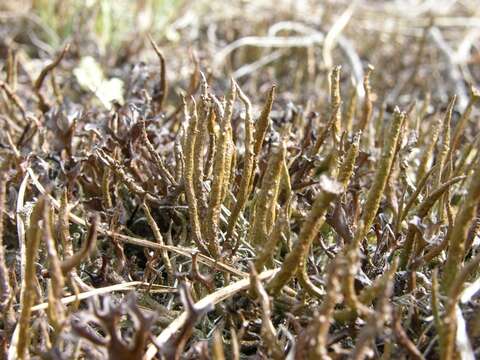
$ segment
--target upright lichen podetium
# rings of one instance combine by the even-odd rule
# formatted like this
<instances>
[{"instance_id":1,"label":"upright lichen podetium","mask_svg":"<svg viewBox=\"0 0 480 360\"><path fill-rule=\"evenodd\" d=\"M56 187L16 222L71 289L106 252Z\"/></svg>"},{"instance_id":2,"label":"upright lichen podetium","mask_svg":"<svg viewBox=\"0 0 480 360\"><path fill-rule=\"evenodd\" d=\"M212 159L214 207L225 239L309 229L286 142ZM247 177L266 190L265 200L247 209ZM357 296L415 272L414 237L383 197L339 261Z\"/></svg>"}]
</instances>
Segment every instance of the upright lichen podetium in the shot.
<instances>
[{"instance_id":1,"label":"upright lichen podetium","mask_svg":"<svg viewBox=\"0 0 480 360\"><path fill-rule=\"evenodd\" d=\"M36 291L36 264L40 242L43 234L41 225L45 203L45 197L40 197L34 207L30 217L30 224L26 233L26 252L25 277L22 282L20 309L20 315L18 319L18 332L17 355L18 359L23 359L28 358L28 349L31 337L30 325L31 309L35 302L37 296Z\"/></svg>"},{"instance_id":2,"label":"upright lichen podetium","mask_svg":"<svg viewBox=\"0 0 480 360\"><path fill-rule=\"evenodd\" d=\"M397 108L395 109L388 136L385 140L380 160L377 166L377 170L375 177L368 193L367 198L363 207L363 212L352 242L345 248L347 259L349 263L349 271L346 278L345 291L346 300L352 309L356 311L357 303L357 299L355 294L354 283L355 275L358 269L358 262L359 258L358 253L360 244L367 234L375 218L389 175L393 162L401 128L406 115Z\"/></svg>"},{"instance_id":3,"label":"upright lichen podetium","mask_svg":"<svg viewBox=\"0 0 480 360\"><path fill-rule=\"evenodd\" d=\"M320 193L317 197L306 219L301 228L300 234L290 253L286 257L281 268L268 285L269 292L274 295L278 293L287 282L293 277L297 270L299 265L303 263L303 259L308 253L312 242L318 233L325 220L325 215L329 206L339 195L343 193L343 188L339 183L324 176L320 177Z\"/></svg>"},{"instance_id":4,"label":"upright lichen podetium","mask_svg":"<svg viewBox=\"0 0 480 360\"><path fill-rule=\"evenodd\" d=\"M236 224L237 220L245 205L248 198L255 156L254 149L254 124L252 118L252 106L250 101L237 84L237 91L240 99L243 103L245 107L245 148L243 172L239 188L236 194L236 202L228 222L226 239L230 239L232 237Z\"/></svg>"},{"instance_id":5,"label":"upright lichen podetium","mask_svg":"<svg viewBox=\"0 0 480 360\"><path fill-rule=\"evenodd\" d=\"M480 200L480 164L477 162L475 171L471 177L467 193L465 197L462 205L455 219L454 225L448 240L449 248L444 270L442 285L443 293L448 293L452 285L454 280L460 269L465 255L465 244L469 228L476 214L478 201Z\"/></svg>"},{"instance_id":6,"label":"upright lichen podetium","mask_svg":"<svg viewBox=\"0 0 480 360\"><path fill-rule=\"evenodd\" d=\"M198 211L197 199L195 195L193 178L194 168L194 150L196 137L198 130L197 131L198 120L196 110L196 105L194 102L194 117L190 116L185 99L183 99L184 113L185 118L188 123L187 138L185 152L185 163L184 172L186 195L189 213L192 229L192 238L201 251L205 254L209 253L203 241L202 236Z\"/></svg>"}]
</instances>

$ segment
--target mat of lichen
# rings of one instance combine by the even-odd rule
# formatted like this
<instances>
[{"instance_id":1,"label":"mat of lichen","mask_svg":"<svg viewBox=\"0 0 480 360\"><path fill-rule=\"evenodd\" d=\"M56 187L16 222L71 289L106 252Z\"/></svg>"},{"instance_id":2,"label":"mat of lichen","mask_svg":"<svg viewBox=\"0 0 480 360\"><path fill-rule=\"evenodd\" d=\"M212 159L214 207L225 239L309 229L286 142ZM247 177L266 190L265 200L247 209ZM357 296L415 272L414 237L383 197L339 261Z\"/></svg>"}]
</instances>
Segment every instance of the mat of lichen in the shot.
<instances>
[{"instance_id":1,"label":"mat of lichen","mask_svg":"<svg viewBox=\"0 0 480 360\"><path fill-rule=\"evenodd\" d=\"M480 35L475 1L405 3L367 0L354 2L277 2L179 2L160 27L138 25L144 13L159 11L153 5L133 5L135 17L119 16L120 10L91 5L52 8L34 3L17 8L0 4L0 311L1 358L107 359L344 359L473 359L478 355L480 330L478 313L479 263L477 228L480 185L478 108L480 69L478 42ZM106 36L99 24L106 14L132 28Z\"/></svg>"}]
</instances>

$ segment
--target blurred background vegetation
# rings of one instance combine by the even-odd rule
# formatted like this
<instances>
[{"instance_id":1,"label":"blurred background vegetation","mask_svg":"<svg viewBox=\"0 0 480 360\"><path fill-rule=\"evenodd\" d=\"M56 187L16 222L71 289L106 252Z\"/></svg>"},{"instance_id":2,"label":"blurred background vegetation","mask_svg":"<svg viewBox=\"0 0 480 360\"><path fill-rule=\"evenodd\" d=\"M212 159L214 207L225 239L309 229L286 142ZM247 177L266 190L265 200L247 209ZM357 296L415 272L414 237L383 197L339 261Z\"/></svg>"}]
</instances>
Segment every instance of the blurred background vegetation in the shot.
<instances>
[{"instance_id":1,"label":"blurred background vegetation","mask_svg":"<svg viewBox=\"0 0 480 360\"><path fill-rule=\"evenodd\" d=\"M406 0L402 1L356 0L297 0L260 1L237 0L231 1L183 0L31 0L0 2L0 59L6 59L9 51L14 51L21 66L33 75L66 44L70 42L70 61L63 64L72 70L84 56L92 56L109 76L117 76L121 65L130 66L134 63L154 63L156 57L148 41L149 33L159 45L166 58L169 78L180 82L180 87L186 88L193 68L197 66L225 85L225 75L231 75L241 83L248 83L247 92L265 88L261 85L277 81L284 87L279 89L287 101L306 103L312 96L327 95L317 89L326 89L329 70L336 64L342 64L342 84L355 86L359 96L363 96L363 77L369 63L382 68L371 75L378 93L389 93L388 98L379 98L379 102L406 103L413 97L431 93L433 100L447 101L446 84L451 85L459 97L460 109L466 106L470 84L478 83L480 76L480 12L477 0Z\"/></svg>"},{"instance_id":2,"label":"blurred background vegetation","mask_svg":"<svg viewBox=\"0 0 480 360\"><path fill-rule=\"evenodd\" d=\"M6 2L0 7L5 12L4 17L8 15L12 17L23 16L35 32L36 38L31 41L38 41L49 47L57 48L67 39L75 35L88 36L94 36L102 50L111 49L118 49L124 42L129 40L131 35L149 32L163 33L167 25L176 15L185 1L181 0L141 0L137 1L123 0L34 0L30 1ZM80 35L76 31L81 31Z\"/></svg>"}]
</instances>

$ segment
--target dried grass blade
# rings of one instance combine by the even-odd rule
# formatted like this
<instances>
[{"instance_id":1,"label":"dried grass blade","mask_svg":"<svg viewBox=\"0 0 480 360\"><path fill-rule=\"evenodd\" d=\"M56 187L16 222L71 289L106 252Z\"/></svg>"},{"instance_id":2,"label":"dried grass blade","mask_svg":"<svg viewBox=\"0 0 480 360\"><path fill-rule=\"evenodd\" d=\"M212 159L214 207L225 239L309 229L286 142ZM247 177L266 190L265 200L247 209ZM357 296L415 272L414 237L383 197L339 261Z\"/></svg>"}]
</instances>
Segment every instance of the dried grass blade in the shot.
<instances>
[{"instance_id":1,"label":"dried grass blade","mask_svg":"<svg viewBox=\"0 0 480 360\"><path fill-rule=\"evenodd\" d=\"M204 308L215 305L235 295L237 293L249 289L251 283L250 278L246 277L242 279L218 290L206 296L193 305L197 308ZM176 319L156 337L155 341L159 346L166 344L169 340L185 323L188 316L187 312L184 312ZM144 360L150 360L154 358L157 352L156 345L150 344L144 357ZM275 269L273 270L268 270L263 272L258 275L259 280L267 280L279 270Z\"/></svg>"}]
</instances>

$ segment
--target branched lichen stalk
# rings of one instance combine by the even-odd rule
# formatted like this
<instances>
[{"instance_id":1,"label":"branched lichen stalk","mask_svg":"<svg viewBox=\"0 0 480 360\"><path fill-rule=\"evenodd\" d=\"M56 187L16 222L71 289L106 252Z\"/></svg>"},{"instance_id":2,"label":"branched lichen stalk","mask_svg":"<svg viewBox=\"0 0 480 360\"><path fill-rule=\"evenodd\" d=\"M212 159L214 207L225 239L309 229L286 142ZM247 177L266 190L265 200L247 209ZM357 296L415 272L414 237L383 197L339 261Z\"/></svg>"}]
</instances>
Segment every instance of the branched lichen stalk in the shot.
<instances>
[{"instance_id":1,"label":"branched lichen stalk","mask_svg":"<svg viewBox=\"0 0 480 360\"><path fill-rule=\"evenodd\" d=\"M177 185L173 177L170 172L166 167L160 155L158 154L153 145L150 141L147 134L145 124L143 121L142 128L142 133L143 139L149 153L152 158L155 165L161 176L163 181L164 181L168 184Z\"/></svg>"},{"instance_id":2,"label":"branched lichen stalk","mask_svg":"<svg viewBox=\"0 0 480 360\"><path fill-rule=\"evenodd\" d=\"M458 273L454 279L447 298L443 324L442 329L444 333L444 347L441 354L443 356L440 358L446 360L454 358L454 354L457 323L456 311L461 311L458 307L458 301L462 293L466 281L478 268L480 261L480 254L477 254L474 258L469 261Z\"/></svg>"},{"instance_id":3,"label":"branched lichen stalk","mask_svg":"<svg viewBox=\"0 0 480 360\"><path fill-rule=\"evenodd\" d=\"M39 102L39 106L40 110L44 113L50 109L50 105L47 104L43 95L40 90L44 81L46 77L50 72L54 70L54 68L58 66L70 48L70 44L66 44L60 53L53 61L43 68L34 83L34 92Z\"/></svg>"},{"instance_id":4,"label":"branched lichen stalk","mask_svg":"<svg viewBox=\"0 0 480 360\"><path fill-rule=\"evenodd\" d=\"M150 209L147 204L143 201L142 208L146 217L148 223L154 235L155 239L160 245L164 246L165 244L159 228L156 222L151 213ZM160 250L160 251L165 268L169 276L173 279L174 272L172 264L168 254L168 251L164 249Z\"/></svg>"},{"instance_id":5,"label":"branched lichen stalk","mask_svg":"<svg viewBox=\"0 0 480 360\"><path fill-rule=\"evenodd\" d=\"M260 190L255 201L253 222L250 228L249 238L255 249L263 245L267 237L271 231L271 228L275 219L275 214L277 203L278 189L280 182L282 165L286 155L286 147L282 141L282 143L273 147Z\"/></svg>"},{"instance_id":6,"label":"branched lichen stalk","mask_svg":"<svg viewBox=\"0 0 480 360\"><path fill-rule=\"evenodd\" d=\"M454 106L456 101L456 96L453 96L450 101L445 115L440 138L436 141L440 144L438 144L438 152L437 156L438 172L435 180L435 184L438 188L444 178L442 175L447 164L448 156L450 148L451 134L451 122L453 111ZM444 211L443 203L441 202L438 209L441 221L445 218L443 217Z\"/></svg>"},{"instance_id":7,"label":"branched lichen stalk","mask_svg":"<svg viewBox=\"0 0 480 360\"><path fill-rule=\"evenodd\" d=\"M235 101L237 90L236 84L232 78L231 83L231 87L229 92L227 96L225 108L225 117L223 121L225 125L226 132L226 136L225 140L226 144L225 152L224 169L224 181L222 189L222 202L223 202L228 192L230 185L231 172L236 170L232 166L233 159L235 150L235 145L233 141L233 132L231 122L233 111L233 106Z\"/></svg>"},{"instance_id":8,"label":"branched lichen stalk","mask_svg":"<svg viewBox=\"0 0 480 360\"><path fill-rule=\"evenodd\" d=\"M251 192L253 187L254 180L254 176L259 157L263 144L270 121L270 113L272 109L273 102L275 98L275 94L276 86L272 86L267 96L267 99L265 103L261 113L255 124L255 128L254 151L254 163L252 168L252 172L249 189L249 192Z\"/></svg>"},{"instance_id":9,"label":"branched lichen stalk","mask_svg":"<svg viewBox=\"0 0 480 360\"><path fill-rule=\"evenodd\" d=\"M64 259L61 263L61 269L63 274L66 275L75 268L80 265L80 263L92 253L95 248L96 244L98 231L98 227L100 222L100 217L98 214L94 214L92 217L90 226L84 242L82 245L81 249L74 253L70 256Z\"/></svg>"},{"instance_id":10,"label":"branched lichen stalk","mask_svg":"<svg viewBox=\"0 0 480 360\"><path fill-rule=\"evenodd\" d=\"M45 198L41 197L37 202L30 216L30 224L26 233L26 261L23 281L21 295L21 307L18 322L19 329L18 334L17 353L18 359L24 360L28 355L28 348L31 336L30 325L31 310L36 298L36 262L39 247L42 236L42 221L45 202Z\"/></svg>"},{"instance_id":11,"label":"branched lichen stalk","mask_svg":"<svg viewBox=\"0 0 480 360\"><path fill-rule=\"evenodd\" d=\"M367 127L371 117L373 109L372 100L371 88L370 81L370 76L374 69L372 65L369 65L367 71L365 75L363 84L365 92L365 96L363 104L363 111L359 127L359 130L364 131Z\"/></svg>"},{"instance_id":12,"label":"branched lichen stalk","mask_svg":"<svg viewBox=\"0 0 480 360\"><path fill-rule=\"evenodd\" d=\"M262 271L264 266L272 262L275 253L275 249L288 225L287 213L284 209L279 215L270 236L268 236L265 242L260 246L259 253L255 260L255 269L258 271Z\"/></svg>"},{"instance_id":13,"label":"branched lichen stalk","mask_svg":"<svg viewBox=\"0 0 480 360\"><path fill-rule=\"evenodd\" d=\"M0 312L4 314L5 328L11 327L9 326L13 324L13 318L10 305L12 300L12 289L10 285L8 272L5 260L4 246L3 243L4 230L3 215L6 211L6 176L2 174L0 177Z\"/></svg>"},{"instance_id":14,"label":"branched lichen stalk","mask_svg":"<svg viewBox=\"0 0 480 360\"><path fill-rule=\"evenodd\" d=\"M164 101L167 95L166 69L165 59L160 49L151 36L149 36L149 40L159 60L160 79L158 84L158 88L156 93L154 99L156 103L156 111L162 111Z\"/></svg>"},{"instance_id":15,"label":"branched lichen stalk","mask_svg":"<svg viewBox=\"0 0 480 360\"><path fill-rule=\"evenodd\" d=\"M354 284L354 278L357 270L359 246L369 231L378 210L394 159L401 128L405 118L405 113L396 108L394 112L390 130L385 140L381 157L377 165L377 171L373 182L368 193L366 201L363 207L362 215L353 240L346 249L348 261L350 262L349 272L346 278L346 299L350 306L355 310L358 304L358 299L356 299Z\"/></svg>"},{"instance_id":16,"label":"branched lichen stalk","mask_svg":"<svg viewBox=\"0 0 480 360\"><path fill-rule=\"evenodd\" d=\"M320 185L321 189L319 194L314 202L310 211L305 221L302 226L299 237L291 251L286 257L280 270L268 284L268 289L271 294L277 294L282 288L294 275L298 269L299 265L303 263L303 258L307 255L313 240L317 235L324 222L326 213L331 202L343 192L343 187L338 183L324 176L320 180Z\"/></svg>"},{"instance_id":17,"label":"branched lichen stalk","mask_svg":"<svg viewBox=\"0 0 480 360\"><path fill-rule=\"evenodd\" d=\"M260 303L262 311L262 322L261 335L269 358L276 360L284 359L284 352L277 339L276 331L271 318L271 302L267 292L262 284L254 267L252 266L250 274L251 287L255 291L253 291Z\"/></svg>"},{"instance_id":18,"label":"branched lichen stalk","mask_svg":"<svg viewBox=\"0 0 480 360\"><path fill-rule=\"evenodd\" d=\"M443 273L442 286L444 293L448 293L463 261L465 254L465 244L470 226L476 214L478 201L480 200L480 164L477 162L475 171L471 177L469 186L464 200L455 219L455 222L449 238L449 248Z\"/></svg>"},{"instance_id":19,"label":"branched lichen stalk","mask_svg":"<svg viewBox=\"0 0 480 360\"><path fill-rule=\"evenodd\" d=\"M458 147L461 136L467 124L473 109L480 99L480 90L473 86L471 86L470 93L470 99L465 110L462 115L455 128L453 134L450 147L450 151L454 151Z\"/></svg>"},{"instance_id":20,"label":"branched lichen stalk","mask_svg":"<svg viewBox=\"0 0 480 360\"><path fill-rule=\"evenodd\" d=\"M226 238L230 239L235 228L237 220L245 205L248 198L254 162L254 140L253 136L254 126L252 118L252 106L249 99L237 85L237 91L240 99L243 103L245 107L245 149L244 156L243 171L240 183L239 189L236 195L236 202L229 219Z\"/></svg>"},{"instance_id":21,"label":"branched lichen stalk","mask_svg":"<svg viewBox=\"0 0 480 360\"><path fill-rule=\"evenodd\" d=\"M354 137L345 157L339 169L338 176L338 182L342 184L342 186L346 187L350 181L351 178L354 172L355 164L359 151L359 146L361 133L357 133Z\"/></svg>"},{"instance_id":22,"label":"branched lichen stalk","mask_svg":"<svg viewBox=\"0 0 480 360\"><path fill-rule=\"evenodd\" d=\"M201 72L202 78L202 92L201 99L198 110L198 132L195 143L194 150L195 157L194 174L194 186L199 208L199 212L200 216L204 214L207 206L206 201L206 191L203 186L204 174L204 150L208 137L208 124L211 108L208 96L208 85L205 76Z\"/></svg>"},{"instance_id":23,"label":"branched lichen stalk","mask_svg":"<svg viewBox=\"0 0 480 360\"><path fill-rule=\"evenodd\" d=\"M331 111L334 112L335 119L333 129L336 137L340 135L342 130L341 113L341 106L340 83L340 76L341 66L335 66L332 70L330 76L330 88L331 86L330 93Z\"/></svg>"},{"instance_id":24,"label":"branched lichen stalk","mask_svg":"<svg viewBox=\"0 0 480 360\"><path fill-rule=\"evenodd\" d=\"M439 121L435 121L429 129L428 136L430 138L430 142L426 145L420 160L420 164L419 164L416 177L418 182L424 177L427 172L427 169L431 160L440 131L442 124L441 120L437 120Z\"/></svg>"},{"instance_id":25,"label":"branched lichen stalk","mask_svg":"<svg viewBox=\"0 0 480 360\"><path fill-rule=\"evenodd\" d=\"M382 153L381 157L377 165L377 171L372 184L368 193L366 201L364 205L360 224L355 234L355 239L354 246L357 246L363 239L369 230L375 217L380 203L393 162L399 136L401 126L405 118L405 113L402 112L397 108L394 113L389 133L387 136Z\"/></svg>"},{"instance_id":26,"label":"branched lichen stalk","mask_svg":"<svg viewBox=\"0 0 480 360\"><path fill-rule=\"evenodd\" d=\"M257 158L262 147L263 143L269 123L269 118L275 96L275 91L276 87L272 86L267 96L267 99L259 118L256 123L255 128L255 136L254 153Z\"/></svg>"},{"instance_id":27,"label":"branched lichen stalk","mask_svg":"<svg viewBox=\"0 0 480 360\"><path fill-rule=\"evenodd\" d=\"M55 331L55 336L58 335L63 327L66 315L64 306L60 301L63 295L63 289L65 281L61 268L61 263L58 256L55 241L52 232L52 209L47 198L45 202L43 218L43 237L46 244L49 262L49 270L48 272L51 279L49 286L49 307L47 312L49 320Z\"/></svg>"},{"instance_id":28,"label":"branched lichen stalk","mask_svg":"<svg viewBox=\"0 0 480 360\"><path fill-rule=\"evenodd\" d=\"M346 105L346 110L344 118L344 122L345 124L344 129L349 133L351 132L352 128L353 121L356 115L357 99L357 92L355 86L352 86L352 88L347 106Z\"/></svg>"},{"instance_id":29,"label":"branched lichen stalk","mask_svg":"<svg viewBox=\"0 0 480 360\"><path fill-rule=\"evenodd\" d=\"M328 335L332 320L333 312L337 303L341 300L341 295L340 278L345 267L345 263L341 261L341 257L337 257L328 266L326 280L326 293L318 313L313 319L309 329L309 332L312 339L313 350L310 354L309 359L331 359L328 355Z\"/></svg>"},{"instance_id":30,"label":"branched lichen stalk","mask_svg":"<svg viewBox=\"0 0 480 360\"><path fill-rule=\"evenodd\" d=\"M222 193L224 184L226 152L228 137L227 133L228 129L225 121L225 112L223 106L216 97L212 96L212 98L217 118L220 122L220 130L217 139L216 151L215 151L213 163L213 176L207 213L206 224L206 228L207 245L213 257L218 257L220 253L218 242L218 224L222 201Z\"/></svg>"},{"instance_id":31,"label":"branched lichen stalk","mask_svg":"<svg viewBox=\"0 0 480 360\"><path fill-rule=\"evenodd\" d=\"M194 101L194 109L193 116L190 116L185 99L184 100L184 111L185 121L189 122L186 136L185 149L185 165L183 171L184 171L185 193L187 199L190 222L191 225L192 237L195 243L204 254L208 255L208 250L204 243L202 235L197 202L197 198L195 193L193 176L194 172L194 161L195 155L194 153L197 130L198 119L196 114L196 105Z\"/></svg>"}]
</instances>

